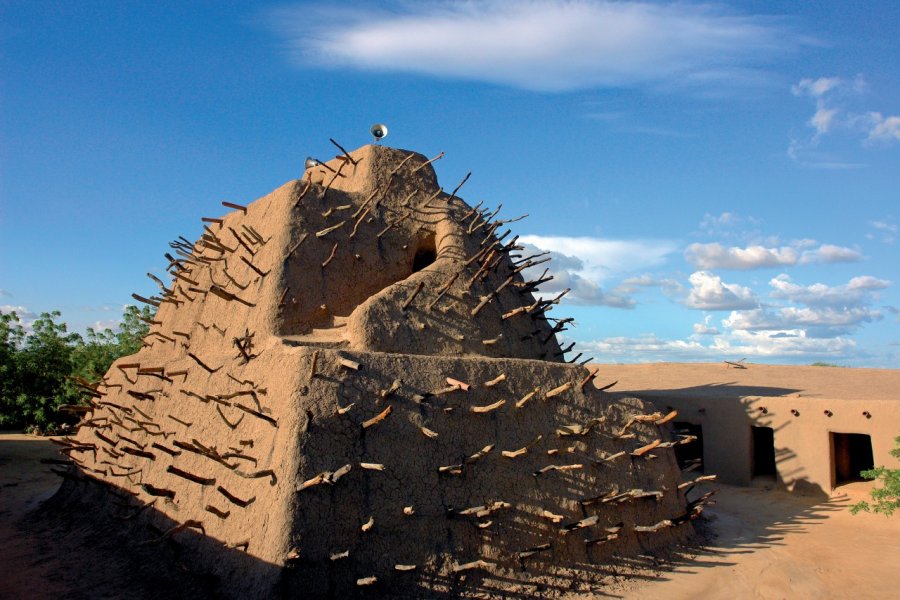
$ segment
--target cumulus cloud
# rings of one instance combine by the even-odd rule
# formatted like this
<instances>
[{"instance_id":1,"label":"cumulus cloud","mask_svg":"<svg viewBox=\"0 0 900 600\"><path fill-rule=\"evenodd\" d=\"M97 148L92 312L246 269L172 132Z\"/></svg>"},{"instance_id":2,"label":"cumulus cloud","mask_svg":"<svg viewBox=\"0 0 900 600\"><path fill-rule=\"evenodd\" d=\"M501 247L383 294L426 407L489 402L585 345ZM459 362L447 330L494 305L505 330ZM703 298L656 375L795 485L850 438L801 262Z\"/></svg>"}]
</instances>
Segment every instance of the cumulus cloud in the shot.
<instances>
[{"instance_id":1,"label":"cumulus cloud","mask_svg":"<svg viewBox=\"0 0 900 600\"><path fill-rule=\"evenodd\" d=\"M611 337L577 344L577 350L592 354L601 361L622 360L632 360L636 357L645 362L658 361L719 361L725 359L748 358L808 360L812 358L827 358L831 360L853 357L857 350L855 341L843 337L831 338L810 338L801 330L780 335L767 332L737 331L713 336L707 344L694 339L665 339L651 334L634 337Z\"/></svg>"},{"instance_id":2,"label":"cumulus cloud","mask_svg":"<svg viewBox=\"0 0 900 600\"><path fill-rule=\"evenodd\" d=\"M629 309L634 308L636 302L628 296L614 291L606 291L594 280L588 278L578 271L582 266L581 262L570 257L556 253L550 253L553 260L546 268L553 279L541 285L536 297L545 298L555 296L567 289L570 290L565 298L567 302L580 305L605 306ZM541 266L526 270L526 277L537 278L542 274L538 271L546 265Z\"/></svg>"},{"instance_id":3,"label":"cumulus cloud","mask_svg":"<svg viewBox=\"0 0 900 600\"><path fill-rule=\"evenodd\" d=\"M851 80L835 77L824 77L816 79L803 79L791 88L793 96L810 98L814 103L816 109L805 125L813 131L809 136L791 139L787 154L797 162L807 166L831 168L851 168L862 165L836 160L823 160L815 150L825 137L839 131L856 137L867 145L887 145L900 140L900 116L892 115L885 116L882 112L867 110L861 111L848 107L849 102L859 99L867 87L862 75Z\"/></svg>"},{"instance_id":4,"label":"cumulus cloud","mask_svg":"<svg viewBox=\"0 0 900 600\"><path fill-rule=\"evenodd\" d=\"M735 284L726 283L718 276L706 271L699 271L694 273L688 278L692 287L684 301L685 305L691 308L707 310L732 310L752 308L759 306L759 301L749 288Z\"/></svg>"},{"instance_id":5,"label":"cumulus cloud","mask_svg":"<svg viewBox=\"0 0 900 600\"><path fill-rule=\"evenodd\" d=\"M702 323L693 323L693 333L696 335L718 335L720 332L715 326L711 324L711 315L707 315Z\"/></svg>"},{"instance_id":6,"label":"cumulus cloud","mask_svg":"<svg viewBox=\"0 0 900 600\"><path fill-rule=\"evenodd\" d=\"M856 342L845 337L823 338L808 336L806 331L802 330L782 332L786 335L764 331L760 332L742 330L734 331L726 338L721 340L719 347L723 353L762 357L827 357L831 358L848 357L856 350Z\"/></svg>"},{"instance_id":7,"label":"cumulus cloud","mask_svg":"<svg viewBox=\"0 0 900 600\"><path fill-rule=\"evenodd\" d=\"M806 78L797 83L792 86L792 93L796 96L807 95L817 99L824 97L829 92L844 84L843 80L837 77L822 77L817 79ZM860 84L863 81L859 80Z\"/></svg>"},{"instance_id":8,"label":"cumulus cloud","mask_svg":"<svg viewBox=\"0 0 900 600\"><path fill-rule=\"evenodd\" d=\"M576 270L584 273L593 279L601 282L613 276L662 264L670 254L676 250L676 243L665 240L619 240L588 237L578 237L522 235L519 241L542 251L550 251L562 261L571 261L566 265L570 267L577 264Z\"/></svg>"},{"instance_id":9,"label":"cumulus cloud","mask_svg":"<svg viewBox=\"0 0 900 600\"><path fill-rule=\"evenodd\" d=\"M685 251L685 259L697 269L714 269L718 268L742 270L796 264L799 259L799 253L791 247L769 248L757 245L752 245L745 248L735 247L726 247L718 243L693 243Z\"/></svg>"},{"instance_id":10,"label":"cumulus cloud","mask_svg":"<svg viewBox=\"0 0 900 600\"><path fill-rule=\"evenodd\" d=\"M623 279L615 289L618 292L626 294L632 294L643 288L658 288L668 296L675 296L683 292L684 288L681 283L674 279L670 278L659 278L646 274Z\"/></svg>"},{"instance_id":11,"label":"cumulus cloud","mask_svg":"<svg viewBox=\"0 0 900 600\"><path fill-rule=\"evenodd\" d=\"M655 240L639 240L635 241L613 240L588 237L573 237L525 235L518 238L528 253L548 252L553 260L548 264L542 264L528 270L527 275L534 279L541 275L543 269L548 268L553 280L541 286L540 291L545 295L554 295L569 287L572 291L566 298L574 304L606 306L621 308L633 308L636 304L626 289L605 290L602 285L612 277L661 264L677 248L674 242Z\"/></svg>"},{"instance_id":12,"label":"cumulus cloud","mask_svg":"<svg viewBox=\"0 0 900 600\"><path fill-rule=\"evenodd\" d=\"M772 297L812 306L849 307L867 303L873 299L872 293L885 289L891 285L890 281L868 276L860 276L852 278L847 284L832 286L820 283L816 283L808 286L798 285L786 274L781 274L770 280L769 285L773 288Z\"/></svg>"},{"instance_id":13,"label":"cumulus cloud","mask_svg":"<svg viewBox=\"0 0 900 600\"><path fill-rule=\"evenodd\" d=\"M857 250L845 247L829 244L822 244L819 248L812 250L804 251L801 256L800 264L821 263L826 264L846 262L857 262L863 258L862 254Z\"/></svg>"},{"instance_id":14,"label":"cumulus cloud","mask_svg":"<svg viewBox=\"0 0 900 600\"><path fill-rule=\"evenodd\" d=\"M702 84L746 81L747 71L766 59L797 47L806 41L772 19L756 16L740 16L706 5L598 0L538 0L527 2L508 0L487 0L480 2L446 2L394 3L383 9L370 6L286 9L271 12L271 23L286 40L292 59L303 66L346 67L379 72L415 73L429 76L475 80L538 91L559 91L597 87L631 86L649 83Z\"/></svg>"},{"instance_id":15,"label":"cumulus cloud","mask_svg":"<svg viewBox=\"0 0 900 600\"><path fill-rule=\"evenodd\" d=\"M892 116L884 117L880 112L870 112L867 114L869 130L868 141L876 141L891 142L900 140L900 116Z\"/></svg>"},{"instance_id":16,"label":"cumulus cloud","mask_svg":"<svg viewBox=\"0 0 900 600\"><path fill-rule=\"evenodd\" d=\"M781 338L802 336L807 339L834 338L851 334L865 324L883 319L883 312L870 306L879 292L890 286L889 281L869 276L854 277L847 284L831 286L820 283L805 286L794 283L788 275L782 274L770 280L772 298L788 301L791 305L779 307L757 307L750 309L735 309L721 324L732 333L747 332Z\"/></svg>"},{"instance_id":17,"label":"cumulus cloud","mask_svg":"<svg viewBox=\"0 0 900 600\"><path fill-rule=\"evenodd\" d=\"M776 310L758 309L739 311L733 311L727 319L723 320L723 325L735 331L766 332L770 335L788 331L814 338L834 337L851 333L862 324L882 319L883 315L880 311L862 307L845 307L841 308L827 307L818 308L804 307L784 307Z\"/></svg>"},{"instance_id":18,"label":"cumulus cloud","mask_svg":"<svg viewBox=\"0 0 900 600\"><path fill-rule=\"evenodd\" d=\"M727 247L717 243L692 243L685 251L685 259L697 269L717 269L745 270L802 264L821 263L854 262L862 259L861 252L850 248L829 244L822 244L817 248L803 250L816 243L812 240L798 240L789 246L775 247L767 247L759 245L750 245L746 247Z\"/></svg>"}]
</instances>

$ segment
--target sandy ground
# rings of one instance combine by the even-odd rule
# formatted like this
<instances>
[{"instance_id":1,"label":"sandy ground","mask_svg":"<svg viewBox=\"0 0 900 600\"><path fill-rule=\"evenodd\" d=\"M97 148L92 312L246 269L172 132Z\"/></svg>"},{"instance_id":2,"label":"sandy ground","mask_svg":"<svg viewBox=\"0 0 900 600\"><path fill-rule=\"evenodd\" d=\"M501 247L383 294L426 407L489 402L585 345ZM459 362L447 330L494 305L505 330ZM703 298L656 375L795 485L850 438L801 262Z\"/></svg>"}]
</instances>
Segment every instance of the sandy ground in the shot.
<instances>
[{"instance_id":1,"label":"sandy ground","mask_svg":"<svg viewBox=\"0 0 900 600\"><path fill-rule=\"evenodd\" d=\"M707 542L662 560L644 556L633 563L637 571L647 575L610 585L595 597L688 599L693 598L737 600L747 598L897 598L897 568L900 563L900 516L888 517L870 514L851 515L846 507L865 496L871 484L861 483L842 487L825 503L762 488L720 487L717 504L707 509L705 522L699 524ZM72 570L74 556L55 556L52 545L36 542L21 520L57 489L60 480L39 460L56 456L55 447L47 440L19 434L1 434L0 439L0 598L23 598L96 597L92 590L77 589L81 577L59 577L59 570ZM89 551L73 564L90 565ZM116 597L116 591L107 588L105 597ZM659 568L647 571L648 561Z\"/></svg>"},{"instance_id":2,"label":"sandy ground","mask_svg":"<svg viewBox=\"0 0 900 600\"><path fill-rule=\"evenodd\" d=\"M710 599L853 598L898 598L897 569L900 564L900 514L892 517L863 513L851 515L847 506L867 497L872 484L867 482L842 486L825 502L812 503L809 499L767 489L720 486L717 504L706 509L707 521L703 527L711 539L689 560L676 564L671 572L663 572L654 580L640 583L624 594L624 598Z\"/></svg>"}]
</instances>

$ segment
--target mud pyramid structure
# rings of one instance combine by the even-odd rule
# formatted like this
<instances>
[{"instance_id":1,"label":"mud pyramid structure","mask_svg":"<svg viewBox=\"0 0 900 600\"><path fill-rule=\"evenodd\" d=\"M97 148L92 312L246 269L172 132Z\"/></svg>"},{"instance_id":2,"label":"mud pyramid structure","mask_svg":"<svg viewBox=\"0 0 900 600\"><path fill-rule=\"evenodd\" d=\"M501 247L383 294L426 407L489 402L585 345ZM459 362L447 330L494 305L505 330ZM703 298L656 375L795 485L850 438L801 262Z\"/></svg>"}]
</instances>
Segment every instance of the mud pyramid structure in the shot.
<instances>
[{"instance_id":1,"label":"mud pyramid structure","mask_svg":"<svg viewBox=\"0 0 900 600\"><path fill-rule=\"evenodd\" d=\"M559 298L536 299L532 293L545 277L527 282L522 273L545 258L525 256L497 212L472 206L439 188L431 162L418 153L371 145L308 168L302 177L245 206L223 202L232 210L220 218L205 218L205 234L195 243L178 240L159 296L141 299L159 306L141 352L116 362L92 394L92 409L62 450L74 461L60 495L88 498L99 513L144 526L140 544L175 543L188 548L184 563L219 577L222 593L233 597L451 594L474 588L486 594L521 584L524 590L567 590L578 581L591 581L606 558L665 546L687 537L703 502L687 503L672 447L669 416L636 399L614 400L596 388L586 367L565 363L555 335L568 322L547 316Z\"/></svg>"}]
</instances>

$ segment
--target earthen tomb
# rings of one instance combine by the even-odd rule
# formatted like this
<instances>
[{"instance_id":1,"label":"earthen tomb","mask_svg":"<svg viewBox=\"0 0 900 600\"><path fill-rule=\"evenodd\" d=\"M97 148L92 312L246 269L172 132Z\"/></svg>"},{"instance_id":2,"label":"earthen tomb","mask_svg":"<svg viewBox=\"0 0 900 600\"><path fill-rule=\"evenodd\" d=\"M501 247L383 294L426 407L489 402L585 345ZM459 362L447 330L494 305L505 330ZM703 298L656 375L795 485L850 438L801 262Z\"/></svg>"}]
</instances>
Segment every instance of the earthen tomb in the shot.
<instances>
[{"instance_id":1,"label":"earthen tomb","mask_svg":"<svg viewBox=\"0 0 900 600\"><path fill-rule=\"evenodd\" d=\"M63 452L74 461L60 494L64 498L90 498L101 514L150 526L140 544L174 543L186 546L189 568L214 574L224 595L243 597L459 593L471 589L489 595L519 584L547 594L593 580L607 558L663 547L687 538L707 496L687 501L673 447L691 440L671 435L673 417L636 398L613 400L590 383L595 373L565 361L555 335L570 321L547 314L560 299L534 297L547 275L525 278L545 258L525 256L498 213L442 191L426 156L373 144L308 169L302 177L247 205L224 203L233 210L221 217L204 218L205 233L194 243L180 237L168 255L170 279L153 298L136 297L159 307L140 353L117 361L95 389L78 433L64 441Z\"/></svg>"}]
</instances>

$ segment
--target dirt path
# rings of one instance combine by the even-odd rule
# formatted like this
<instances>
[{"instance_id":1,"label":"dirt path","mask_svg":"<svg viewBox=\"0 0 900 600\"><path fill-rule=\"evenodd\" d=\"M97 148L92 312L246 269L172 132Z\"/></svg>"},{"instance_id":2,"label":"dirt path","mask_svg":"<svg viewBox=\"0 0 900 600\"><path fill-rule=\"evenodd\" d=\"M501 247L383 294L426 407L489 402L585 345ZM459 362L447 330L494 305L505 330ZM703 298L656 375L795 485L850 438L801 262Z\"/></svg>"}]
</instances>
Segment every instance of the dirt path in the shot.
<instances>
[{"instance_id":1,"label":"dirt path","mask_svg":"<svg viewBox=\"0 0 900 600\"><path fill-rule=\"evenodd\" d=\"M671 562L660 563L657 571L646 571L647 558L635 561L636 570L649 574L646 578L615 582L596 597L685 599L692 598L716 599L845 598L896 598L896 570L900 560L900 515L892 518L869 514L851 515L846 507L867 495L868 483L842 487L829 501L816 503L804 498L765 489L721 486L717 504L707 509L708 520L702 526L710 540L706 546ZM40 459L57 457L55 448L47 439L0 433L0 598L91 598L90 590L68 589L78 577L59 579L59 569L73 569L73 557L48 554L47 544L39 544L17 526L23 516L56 491L60 481ZM94 564L87 551L74 562L83 566Z\"/></svg>"},{"instance_id":2,"label":"dirt path","mask_svg":"<svg viewBox=\"0 0 900 600\"><path fill-rule=\"evenodd\" d=\"M0 434L0 574L0 598L56 598L63 592L47 576L47 571L55 561L55 557L41 556L36 546L28 536L23 536L18 524L23 516L55 493L60 484L60 478L49 471L49 465L41 464L40 459L59 458L56 448L48 439L22 434Z\"/></svg>"}]
</instances>

